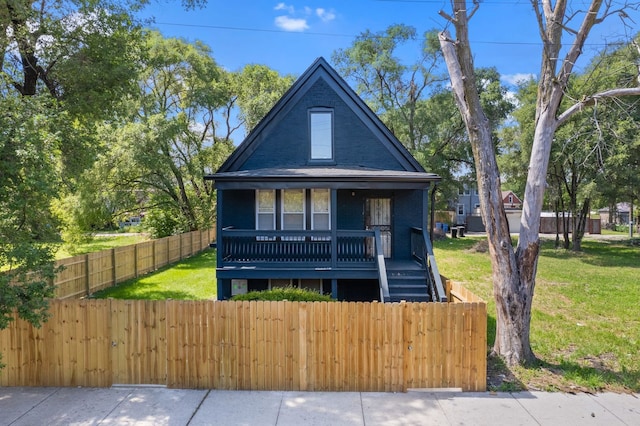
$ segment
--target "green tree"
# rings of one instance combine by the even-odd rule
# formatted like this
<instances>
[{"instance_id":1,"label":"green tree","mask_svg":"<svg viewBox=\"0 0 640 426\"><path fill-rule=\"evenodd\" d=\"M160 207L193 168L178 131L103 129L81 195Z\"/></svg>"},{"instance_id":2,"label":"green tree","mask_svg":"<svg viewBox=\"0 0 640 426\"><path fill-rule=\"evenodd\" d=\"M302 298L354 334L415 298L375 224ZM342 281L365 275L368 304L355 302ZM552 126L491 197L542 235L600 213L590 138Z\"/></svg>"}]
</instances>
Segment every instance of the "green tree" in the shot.
<instances>
[{"instance_id":1,"label":"green tree","mask_svg":"<svg viewBox=\"0 0 640 426\"><path fill-rule=\"evenodd\" d=\"M237 104L240 110L239 113L240 122L246 129L248 134L270 110L294 82L294 77L290 75L280 76L278 72L269 68L265 65L251 64L245 66L241 71L232 75L235 85L234 89L237 99Z\"/></svg>"},{"instance_id":2,"label":"green tree","mask_svg":"<svg viewBox=\"0 0 640 426\"><path fill-rule=\"evenodd\" d=\"M210 182L203 181L203 176L223 161L233 148L228 129L223 129L224 139L216 135L217 118L226 114L232 89L224 83L229 80L215 62L208 47L198 42L191 44L179 39L165 39L157 33L150 33L147 40L148 56L140 77L138 94L127 100L131 114L119 122L104 123L100 133L109 149L99 158L92 172L84 177L93 182L102 181L111 205L117 205L121 215L131 214L133 209L146 211L149 226L157 237L212 226L215 194Z\"/></svg>"},{"instance_id":3,"label":"green tree","mask_svg":"<svg viewBox=\"0 0 640 426\"><path fill-rule=\"evenodd\" d=\"M47 124L51 117L49 104L38 97L23 98L16 96L5 96L0 105L0 320L0 329L6 328L15 308L19 316L37 325L46 319L47 298L53 295L52 279L54 274L52 247L48 243L56 234L55 223L49 208L49 201L56 195L58 186L56 157L50 154L59 151L60 140Z\"/></svg>"},{"instance_id":4,"label":"green tree","mask_svg":"<svg viewBox=\"0 0 640 426\"><path fill-rule=\"evenodd\" d=\"M58 239L58 222L51 203L68 191L72 191L76 175L93 162L96 147L92 122L112 114L116 101L130 90L136 63L135 27L125 9L134 3L84 0L8 0L0 2L0 91L3 100L0 106L0 329L6 327L13 309L23 318L37 325L46 318L47 298L53 295L52 280L54 274L52 242Z\"/></svg>"},{"instance_id":5,"label":"green tree","mask_svg":"<svg viewBox=\"0 0 640 426\"><path fill-rule=\"evenodd\" d=\"M474 163L461 115L457 109L451 91L443 85L445 81L442 56L437 41L437 34L433 31L425 32L421 41L418 60L410 65L404 64L396 54L397 49L418 41L416 28L404 25L392 25L384 31L376 33L366 31L359 35L349 48L336 51L332 57L339 72L354 83L357 92L380 117L397 138L405 145L425 168L441 176L443 181L439 188L439 204L445 207L446 203L457 196L460 182L473 182ZM506 89L500 84L499 75L495 69L477 69L478 90L481 94L483 103L497 127L514 107L506 98Z\"/></svg>"}]
</instances>

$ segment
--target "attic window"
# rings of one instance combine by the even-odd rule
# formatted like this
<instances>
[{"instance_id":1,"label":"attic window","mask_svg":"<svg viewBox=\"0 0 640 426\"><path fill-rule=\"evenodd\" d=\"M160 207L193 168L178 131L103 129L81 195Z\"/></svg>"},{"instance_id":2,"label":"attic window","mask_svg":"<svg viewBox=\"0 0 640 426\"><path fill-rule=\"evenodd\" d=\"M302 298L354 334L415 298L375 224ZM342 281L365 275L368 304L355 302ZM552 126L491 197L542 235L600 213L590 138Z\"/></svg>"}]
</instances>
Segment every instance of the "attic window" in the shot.
<instances>
[{"instance_id":1,"label":"attic window","mask_svg":"<svg viewBox=\"0 0 640 426\"><path fill-rule=\"evenodd\" d=\"M331 110L312 110L310 113L310 151L312 160L333 160L333 129L332 122L333 114Z\"/></svg>"}]
</instances>

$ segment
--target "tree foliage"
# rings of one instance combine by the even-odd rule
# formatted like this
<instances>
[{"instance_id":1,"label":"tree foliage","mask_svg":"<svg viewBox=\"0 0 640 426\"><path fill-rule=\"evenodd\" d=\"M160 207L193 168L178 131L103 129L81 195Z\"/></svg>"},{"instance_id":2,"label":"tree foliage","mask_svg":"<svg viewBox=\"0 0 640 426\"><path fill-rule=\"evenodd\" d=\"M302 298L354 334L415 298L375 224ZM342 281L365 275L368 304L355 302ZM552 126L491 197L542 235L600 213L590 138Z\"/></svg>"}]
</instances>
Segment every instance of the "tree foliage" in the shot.
<instances>
[{"instance_id":1,"label":"tree foliage","mask_svg":"<svg viewBox=\"0 0 640 426\"><path fill-rule=\"evenodd\" d=\"M143 54L139 41L142 33L130 15L142 3L135 1L86 0L9 0L0 2L0 93L2 97L0 108L0 329L5 327L13 309L17 309L20 316L38 325L46 316L47 298L53 295L51 283L54 275L52 242L59 240L59 218L67 219L71 211L89 210L89 203L78 194L90 192L91 188L82 186L82 175L105 150L102 141L96 137L98 124L122 115L121 102L136 87L138 70ZM92 221L83 213L75 215L77 223ZM95 197L93 203L97 205L102 201Z\"/></svg>"},{"instance_id":2,"label":"tree foliage","mask_svg":"<svg viewBox=\"0 0 640 426\"><path fill-rule=\"evenodd\" d=\"M440 201L442 206L457 195L460 184L473 181L474 163L461 115L456 108L452 94L445 84L444 64L435 31L426 31L419 42L418 58L414 64L404 64L397 55L397 50L419 41L415 27L403 25L392 25L384 31L375 33L366 31L359 35L349 48L336 51L332 57L340 73L355 83L355 90L381 118L386 125L426 169L441 176L443 180L439 187ZM500 83L500 77L495 69L481 69L477 71L478 89L482 97L482 102L496 126L495 131L513 108L506 96L506 89Z\"/></svg>"},{"instance_id":3,"label":"tree foliage","mask_svg":"<svg viewBox=\"0 0 640 426\"><path fill-rule=\"evenodd\" d=\"M52 248L48 243L55 234L55 223L49 207L50 199L56 195L58 186L56 157L50 154L59 151L60 139L50 121L60 117L51 117L49 103L37 97L29 98L6 96L0 104L0 319L0 329L6 328L14 308L21 317L37 325L46 318L46 298L54 295L51 280L54 273Z\"/></svg>"}]
</instances>

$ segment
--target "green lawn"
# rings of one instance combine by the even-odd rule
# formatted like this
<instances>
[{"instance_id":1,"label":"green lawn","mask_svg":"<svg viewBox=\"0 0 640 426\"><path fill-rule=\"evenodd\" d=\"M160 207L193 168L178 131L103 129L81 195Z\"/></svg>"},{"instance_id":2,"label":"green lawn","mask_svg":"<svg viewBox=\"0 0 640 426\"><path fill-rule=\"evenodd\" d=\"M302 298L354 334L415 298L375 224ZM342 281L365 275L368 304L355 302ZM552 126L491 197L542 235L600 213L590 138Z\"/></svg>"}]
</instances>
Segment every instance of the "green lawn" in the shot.
<instances>
[{"instance_id":1,"label":"green lawn","mask_svg":"<svg viewBox=\"0 0 640 426\"><path fill-rule=\"evenodd\" d=\"M100 298L135 299L150 299L157 300L170 299L191 300L216 299L216 281L215 277L216 261L216 251L211 248L198 254L166 267L143 277L126 281L114 287L95 293L93 297Z\"/></svg>"},{"instance_id":2,"label":"green lawn","mask_svg":"<svg viewBox=\"0 0 640 426\"><path fill-rule=\"evenodd\" d=\"M575 253L553 249L553 241L544 241L541 251L532 313L531 336L532 347L539 360L537 365L513 371L518 379L529 388L553 389L582 388L589 390L640 390L640 278L640 247L627 244L623 241L606 241L584 240L582 253ZM435 243L434 248L441 274L461 283L488 302L488 339L491 346L495 338L495 306L492 295L491 272L488 252L479 252L473 249L482 238L444 239Z\"/></svg>"}]
</instances>

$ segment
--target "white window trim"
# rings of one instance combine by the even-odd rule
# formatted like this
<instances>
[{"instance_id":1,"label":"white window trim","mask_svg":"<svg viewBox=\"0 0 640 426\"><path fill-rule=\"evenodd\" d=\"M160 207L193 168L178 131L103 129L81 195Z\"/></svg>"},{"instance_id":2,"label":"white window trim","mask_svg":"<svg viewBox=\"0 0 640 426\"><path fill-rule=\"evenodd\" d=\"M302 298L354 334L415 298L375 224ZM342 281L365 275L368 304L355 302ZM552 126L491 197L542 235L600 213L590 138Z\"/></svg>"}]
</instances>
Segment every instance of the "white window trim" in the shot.
<instances>
[{"instance_id":1,"label":"white window trim","mask_svg":"<svg viewBox=\"0 0 640 426\"><path fill-rule=\"evenodd\" d=\"M457 207L457 215L460 216L464 216L465 214L465 205L463 204L458 204ZM462 213L460 213L460 208L462 208Z\"/></svg>"},{"instance_id":2,"label":"white window trim","mask_svg":"<svg viewBox=\"0 0 640 426\"><path fill-rule=\"evenodd\" d=\"M309 119L309 157L310 161L323 162L330 162L334 160L335 153L334 152L334 118L333 109L325 108L314 108L309 110L308 121ZM330 117L330 157L314 157L313 152L313 138L312 140L313 131L312 116L315 114L328 114Z\"/></svg>"},{"instance_id":3,"label":"white window trim","mask_svg":"<svg viewBox=\"0 0 640 426\"><path fill-rule=\"evenodd\" d=\"M286 231L284 228L285 218L285 214L302 214L302 228L298 230L306 230L306 218L307 214L306 203L306 189L291 188L289 189L281 189L281 209L280 213L281 219L281 230ZM302 212L285 212L285 193L287 190L296 191L302 191L303 196L302 205ZM296 236L291 237L283 237L282 236L283 240L291 241L295 241L299 238Z\"/></svg>"},{"instance_id":4,"label":"white window trim","mask_svg":"<svg viewBox=\"0 0 640 426\"><path fill-rule=\"evenodd\" d=\"M317 189L311 189L311 229L315 231L315 217L316 213L314 209L314 196L313 194L317 191L327 191L328 199L328 212L319 212L316 214L326 214L328 217L329 231L331 228L331 190L326 188L319 188Z\"/></svg>"},{"instance_id":5,"label":"white window trim","mask_svg":"<svg viewBox=\"0 0 640 426\"><path fill-rule=\"evenodd\" d=\"M272 215L273 221L272 225L272 229L275 230L276 228L276 197L275 190L262 190L258 189L255 193L255 227L258 231L259 219L260 212L259 199L259 191L271 192L273 194Z\"/></svg>"}]
</instances>

